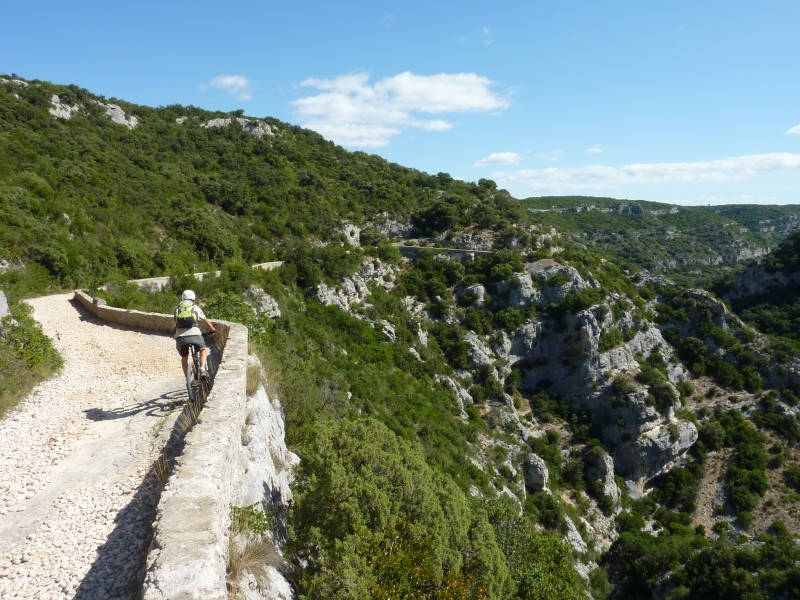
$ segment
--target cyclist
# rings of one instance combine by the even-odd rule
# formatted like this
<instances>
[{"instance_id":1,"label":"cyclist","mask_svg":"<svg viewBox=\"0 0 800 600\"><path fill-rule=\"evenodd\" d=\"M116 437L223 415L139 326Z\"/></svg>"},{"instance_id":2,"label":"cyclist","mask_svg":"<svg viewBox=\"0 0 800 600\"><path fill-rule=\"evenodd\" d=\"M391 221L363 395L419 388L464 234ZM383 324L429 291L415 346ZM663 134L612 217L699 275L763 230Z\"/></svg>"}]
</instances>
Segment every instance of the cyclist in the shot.
<instances>
[{"instance_id":1,"label":"cyclist","mask_svg":"<svg viewBox=\"0 0 800 600\"><path fill-rule=\"evenodd\" d=\"M176 348L180 355L184 376L187 372L190 346L195 345L199 347L200 377L208 377L206 362L209 350L205 343L200 326L201 322L211 334L216 332L214 325L205 315L201 308L195 303L196 295L192 290L186 290L182 292L180 304L173 310L176 324L175 338L176 342Z\"/></svg>"}]
</instances>

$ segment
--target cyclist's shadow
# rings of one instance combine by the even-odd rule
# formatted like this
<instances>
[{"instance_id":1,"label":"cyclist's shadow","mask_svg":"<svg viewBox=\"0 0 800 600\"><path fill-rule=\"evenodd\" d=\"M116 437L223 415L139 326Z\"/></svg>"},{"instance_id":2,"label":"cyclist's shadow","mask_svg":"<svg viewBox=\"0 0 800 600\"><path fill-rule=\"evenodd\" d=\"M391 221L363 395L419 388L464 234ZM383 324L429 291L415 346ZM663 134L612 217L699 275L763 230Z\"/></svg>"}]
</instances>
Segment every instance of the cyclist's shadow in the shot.
<instances>
[{"instance_id":1,"label":"cyclist's shadow","mask_svg":"<svg viewBox=\"0 0 800 600\"><path fill-rule=\"evenodd\" d=\"M127 418L142 413L148 416L162 416L184 403L187 399L187 394L185 388L178 389L162 393L159 397L138 402L121 407L108 410L104 410L100 408L91 408L84 411L87 417L93 421L101 421Z\"/></svg>"}]
</instances>

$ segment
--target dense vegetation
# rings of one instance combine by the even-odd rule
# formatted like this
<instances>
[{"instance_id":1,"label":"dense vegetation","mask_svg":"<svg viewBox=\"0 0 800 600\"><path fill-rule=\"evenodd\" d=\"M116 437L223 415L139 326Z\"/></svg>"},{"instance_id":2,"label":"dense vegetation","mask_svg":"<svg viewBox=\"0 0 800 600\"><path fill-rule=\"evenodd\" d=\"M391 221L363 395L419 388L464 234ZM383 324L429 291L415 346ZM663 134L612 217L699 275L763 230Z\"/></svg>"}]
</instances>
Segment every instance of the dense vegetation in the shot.
<instances>
[{"instance_id":1,"label":"dense vegetation","mask_svg":"<svg viewBox=\"0 0 800 600\"><path fill-rule=\"evenodd\" d=\"M82 285L116 305L168 313L182 288L195 288L209 316L243 323L285 406L288 445L301 456L286 550L302 598L585 598L618 598L793 597L800 593L796 533L783 522L756 523L767 502L800 503L799 428L785 407L797 405L799 389L770 388L769 375L780 355L758 351L756 331L724 315L716 298L636 272L668 261L699 260L727 246L760 248L774 244L781 235L762 231L765 218L789 225L797 207L726 207L671 210L664 205L639 201L640 212L556 211L586 204L607 208L631 203L608 199L551 198L516 201L489 180L470 183L408 169L363 153L349 153L311 132L266 118L273 135L255 137L236 120L242 113L220 114L182 106L149 108L112 100L140 121L134 130L111 122L88 90L39 82L23 85L0 83L0 210L0 288L10 296L14 322L4 322L0 342L0 394L18 397L46 372L58 368L58 360L18 301L25 297ZM487 347L508 348L516 331L538 327L548 340L574 335L566 326L577 313L602 324L597 353L616 352L655 323L675 354L638 355L632 373L607 379L612 410L640 392L643 404L662 415L681 405L681 417L696 423L700 439L680 463L649 482L650 493L633 500L620 480L621 498L611 498L593 471L615 450L596 421L555 393L546 379L526 380L530 369L556 362L577 372L589 355L574 341L536 364L477 364L475 339ZM711 532L693 522L706 466L715 453L728 456L724 505ZM414 261L404 260L388 231L399 223L417 246L457 246L456 233L471 234L492 242L493 253L467 257L420 249ZM364 284L369 296L347 310L322 304L317 295L319 283L335 287L367 265L385 274ZM532 453L547 466L549 480L543 490L529 483L521 465ZM125 280L158 275L173 277L164 292L148 294ZM529 277L530 295L547 295L548 302L510 302L535 264L549 274ZM794 236L768 262L774 270L796 268ZM69 121L50 116L51 96L83 107ZM282 316L271 319L255 309L260 292L277 300ZM750 399L749 414L723 405L723 396ZM249 268L252 263L281 259L286 264L275 272ZM342 229L346 222L359 227L361 246L351 245ZM691 272L671 269L685 280L709 279L720 271ZM679 366L693 376L674 386L669 376ZM220 277L196 281L189 273L220 269ZM211 118L232 118L228 127L204 127ZM793 315L782 315L785 336ZM587 542L594 534L612 546Z\"/></svg>"}]
</instances>

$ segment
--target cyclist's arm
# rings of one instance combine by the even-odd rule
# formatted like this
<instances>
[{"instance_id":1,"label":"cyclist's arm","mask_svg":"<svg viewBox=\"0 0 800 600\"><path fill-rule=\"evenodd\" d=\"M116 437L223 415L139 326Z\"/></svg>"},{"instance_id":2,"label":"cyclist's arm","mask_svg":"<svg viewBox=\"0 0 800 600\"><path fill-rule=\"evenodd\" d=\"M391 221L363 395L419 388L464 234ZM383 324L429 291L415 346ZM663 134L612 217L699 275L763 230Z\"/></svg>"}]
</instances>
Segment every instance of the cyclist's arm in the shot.
<instances>
[{"instance_id":1,"label":"cyclist's arm","mask_svg":"<svg viewBox=\"0 0 800 600\"><path fill-rule=\"evenodd\" d=\"M211 333L215 333L216 329L212 322L207 318L204 317L202 320L203 325L206 327L207 331Z\"/></svg>"}]
</instances>

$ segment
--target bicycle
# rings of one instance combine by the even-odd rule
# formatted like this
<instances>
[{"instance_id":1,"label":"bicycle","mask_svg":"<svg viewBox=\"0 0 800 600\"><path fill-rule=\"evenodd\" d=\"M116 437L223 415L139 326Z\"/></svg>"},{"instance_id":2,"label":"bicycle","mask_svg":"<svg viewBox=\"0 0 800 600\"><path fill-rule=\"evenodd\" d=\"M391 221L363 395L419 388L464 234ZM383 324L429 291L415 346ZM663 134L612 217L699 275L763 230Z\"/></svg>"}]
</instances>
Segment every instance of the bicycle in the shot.
<instances>
[{"instance_id":1,"label":"bicycle","mask_svg":"<svg viewBox=\"0 0 800 600\"><path fill-rule=\"evenodd\" d=\"M194 402L201 405L205 403L210 390L208 377L200 377L200 367L199 346L195 344L189 345L190 353L190 359L187 366L186 377L187 390L190 402ZM212 333L203 333L204 338L213 337Z\"/></svg>"}]
</instances>

